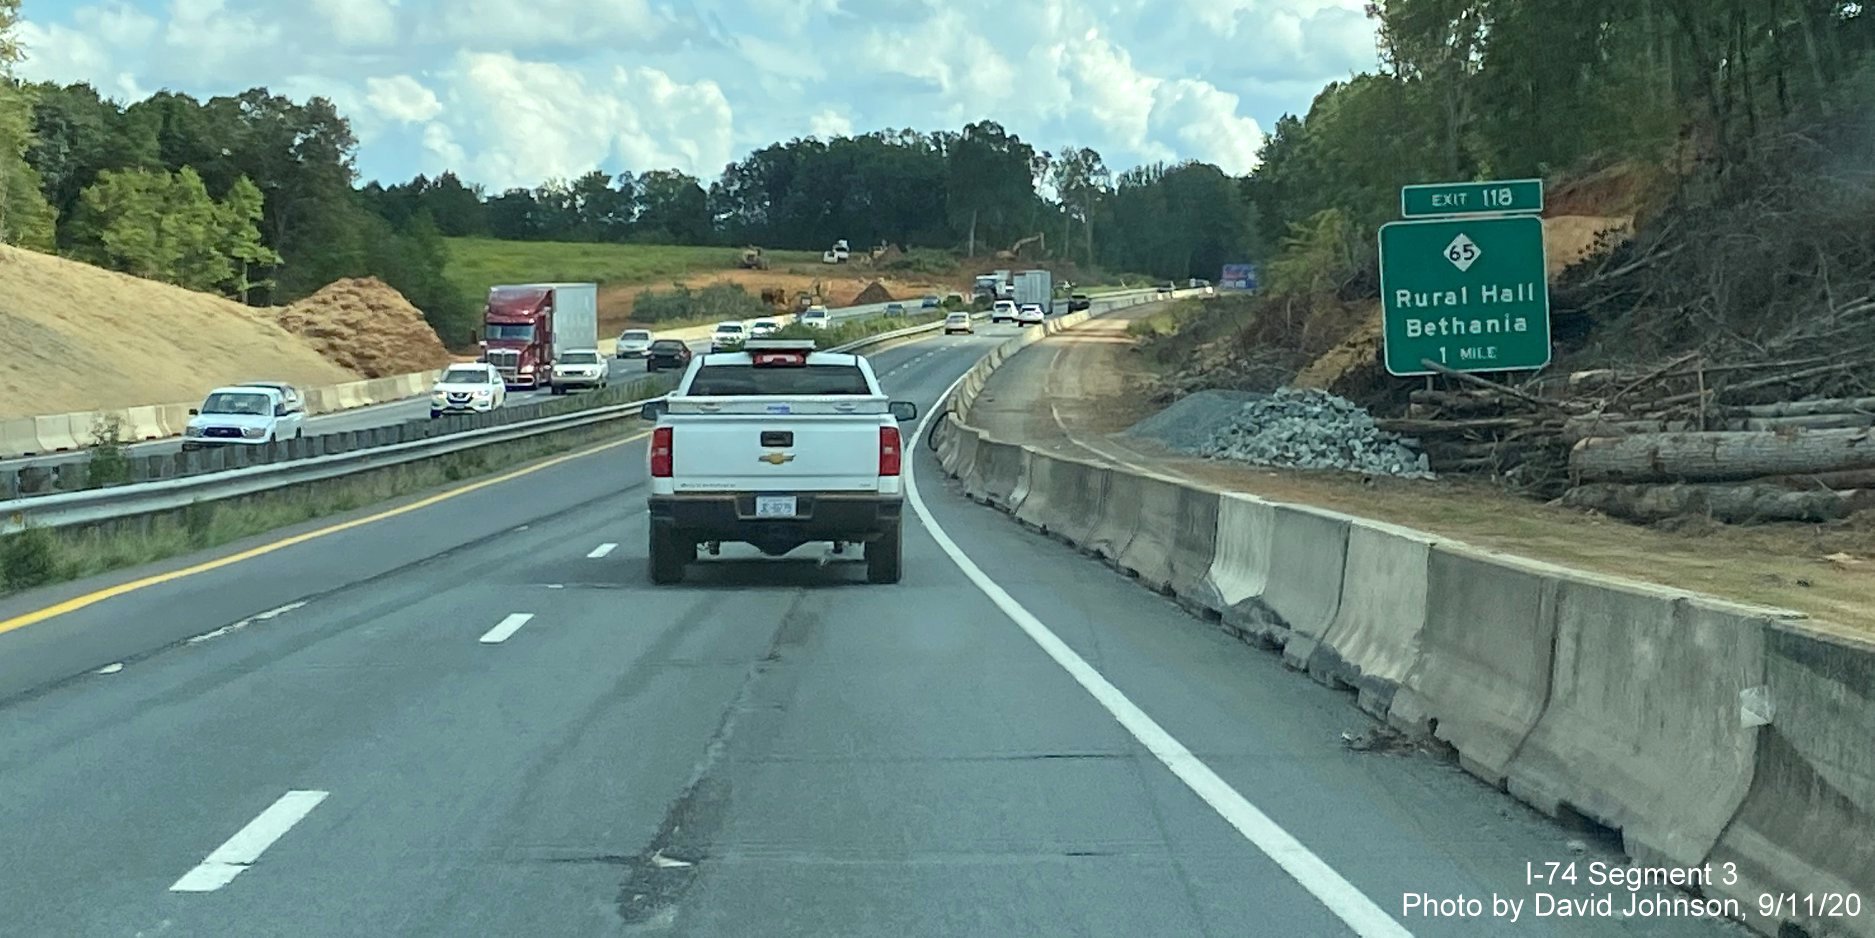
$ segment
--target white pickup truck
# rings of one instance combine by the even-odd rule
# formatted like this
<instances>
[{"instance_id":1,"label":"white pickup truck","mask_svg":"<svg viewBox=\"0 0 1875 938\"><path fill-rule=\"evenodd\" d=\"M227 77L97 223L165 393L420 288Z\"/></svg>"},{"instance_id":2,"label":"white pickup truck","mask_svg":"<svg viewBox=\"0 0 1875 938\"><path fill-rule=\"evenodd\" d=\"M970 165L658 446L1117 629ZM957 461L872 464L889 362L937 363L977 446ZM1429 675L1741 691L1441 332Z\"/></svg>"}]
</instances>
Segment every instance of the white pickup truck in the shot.
<instances>
[{"instance_id":1,"label":"white pickup truck","mask_svg":"<svg viewBox=\"0 0 1875 938\"><path fill-rule=\"evenodd\" d=\"M701 544L714 554L723 542L748 543L769 556L779 556L810 542L832 542L838 552L848 544L862 544L870 583L897 583L901 576L903 494L901 470L904 457L899 423L917 418L915 404L889 401L863 356L815 351L813 340L750 339L741 350L697 356L671 396L645 405L643 417L656 422L649 451L649 569L653 583L679 583Z\"/></svg>"}]
</instances>

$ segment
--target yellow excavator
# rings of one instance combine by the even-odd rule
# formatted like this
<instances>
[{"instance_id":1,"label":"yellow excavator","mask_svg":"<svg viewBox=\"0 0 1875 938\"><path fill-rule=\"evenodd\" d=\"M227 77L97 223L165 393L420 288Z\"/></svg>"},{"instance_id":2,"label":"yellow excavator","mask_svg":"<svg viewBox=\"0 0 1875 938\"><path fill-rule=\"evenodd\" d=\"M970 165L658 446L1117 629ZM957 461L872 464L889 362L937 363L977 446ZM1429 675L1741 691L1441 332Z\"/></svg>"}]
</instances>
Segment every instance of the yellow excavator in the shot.
<instances>
[{"instance_id":1,"label":"yellow excavator","mask_svg":"<svg viewBox=\"0 0 1875 938\"><path fill-rule=\"evenodd\" d=\"M1007 250L996 252L995 257L1002 260L1013 260L1017 259L1022 248L1031 243L1040 242L1042 250L1046 251L1045 233L1037 233L1019 240Z\"/></svg>"}]
</instances>

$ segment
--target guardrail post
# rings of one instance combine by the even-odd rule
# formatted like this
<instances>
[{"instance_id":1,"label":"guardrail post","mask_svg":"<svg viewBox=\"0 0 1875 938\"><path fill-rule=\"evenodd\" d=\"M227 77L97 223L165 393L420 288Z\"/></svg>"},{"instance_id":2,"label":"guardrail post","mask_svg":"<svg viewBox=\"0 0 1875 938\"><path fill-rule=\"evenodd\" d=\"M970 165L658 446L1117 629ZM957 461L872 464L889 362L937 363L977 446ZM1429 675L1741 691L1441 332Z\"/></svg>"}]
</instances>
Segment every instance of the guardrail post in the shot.
<instances>
[{"instance_id":1,"label":"guardrail post","mask_svg":"<svg viewBox=\"0 0 1875 938\"><path fill-rule=\"evenodd\" d=\"M57 492L66 492L79 491L83 489L86 475L84 462L68 462L60 464L54 469L53 490Z\"/></svg>"},{"instance_id":2,"label":"guardrail post","mask_svg":"<svg viewBox=\"0 0 1875 938\"><path fill-rule=\"evenodd\" d=\"M54 473L52 467L40 465L31 465L20 468L17 483L19 494L32 495L43 494L51 491L53 487Z\"/></svg>"}]
</instances>

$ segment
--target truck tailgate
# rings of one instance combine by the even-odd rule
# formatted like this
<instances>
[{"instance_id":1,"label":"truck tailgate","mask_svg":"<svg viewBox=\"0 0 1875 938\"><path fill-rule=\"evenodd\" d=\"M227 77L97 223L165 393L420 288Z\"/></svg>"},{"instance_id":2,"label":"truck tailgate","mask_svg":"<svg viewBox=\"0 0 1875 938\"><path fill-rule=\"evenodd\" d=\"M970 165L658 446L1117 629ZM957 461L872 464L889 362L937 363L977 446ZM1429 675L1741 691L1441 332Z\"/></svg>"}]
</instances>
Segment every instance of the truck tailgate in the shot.
<instances>
[{"instance_id":1,"label":"truck tailgate","mask_svg":"<svg viewBox=\"0 0 1875 938\"><path fill-rule=\"evenodd\" d=\"M701 492L878 491L880 427L889 425L890 418L841 415L692 416L671 414L664 419L672 429L673 482L675 492Z\"/></svg>"}]
</instances>

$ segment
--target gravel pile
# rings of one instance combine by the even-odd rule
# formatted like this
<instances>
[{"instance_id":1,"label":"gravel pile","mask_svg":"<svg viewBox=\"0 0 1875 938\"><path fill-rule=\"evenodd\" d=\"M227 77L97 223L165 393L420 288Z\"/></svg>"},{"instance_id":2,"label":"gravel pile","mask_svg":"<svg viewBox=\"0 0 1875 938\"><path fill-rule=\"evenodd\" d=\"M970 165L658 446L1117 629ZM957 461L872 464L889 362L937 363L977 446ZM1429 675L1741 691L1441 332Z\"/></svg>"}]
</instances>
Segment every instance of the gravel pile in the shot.
<instances>
[{"instance_id":1,"label":"gravel pile","mask_svg":"<svg viewBox=\"0 0 1875 938\"><path fill-rule=\"evenodd\" d=\"M1243 403L1230 422L1214 431L1208 439L1191 450L1205 457L1275 467L1334 470L1412 478L1433 478L1426 456L1414 450L1398 436L1378 429L1370 415L1353 403L1323 391L1284 388L1267 397Z\"/></svg>"},{"instance_id":2,"label":"gravel pile","mask_svg":"<svg viewBox=\"0 0 1875 938\"><path fill-rule=\"evenodd\" d=\"M1155 414L1139 421L1124 433L1129 436L1152 440L1178 451L1195 453L1210 441L1219 430L1232 424L1245 404L1266 396L1258 393L1221 390L1203 390L1187 395Z\"/></svg>"}]
</instances>

